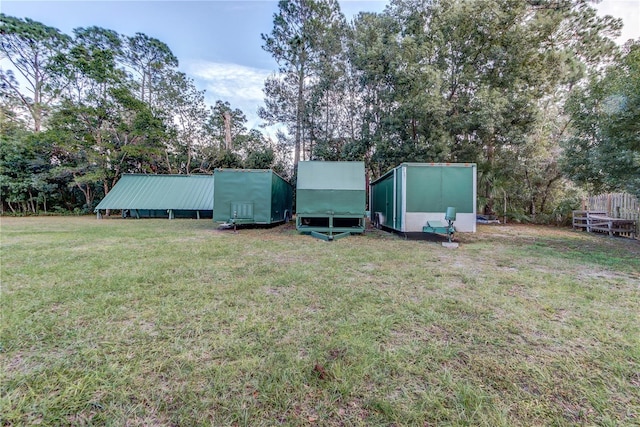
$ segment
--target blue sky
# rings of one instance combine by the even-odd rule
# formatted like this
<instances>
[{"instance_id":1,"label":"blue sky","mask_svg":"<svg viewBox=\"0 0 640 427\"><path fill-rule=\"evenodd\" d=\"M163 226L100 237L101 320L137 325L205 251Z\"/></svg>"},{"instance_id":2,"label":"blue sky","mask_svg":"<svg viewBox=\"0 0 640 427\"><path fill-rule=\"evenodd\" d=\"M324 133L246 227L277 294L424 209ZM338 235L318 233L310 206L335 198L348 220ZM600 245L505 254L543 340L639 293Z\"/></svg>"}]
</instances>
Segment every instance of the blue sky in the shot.
<instances>
[{"instance_id":1,"label":"blue sky","mask_svg":"<svg viewBox=\"0 0 640 427\"><path fill-rule=\"evenodd\" d=\"M249 127L257 127L260 121L255 113L263 101L263 82L267 76L277 70L277 65L270 55L262 49L261 33L270 33L273 25L273 16L277 11L277 1L265 0L237 1L160 1L55 1L1 0L0 11L5 14L22 18L27 17L71 34L73 29L79 27L97 26L113 30L124 35L132 35L139 32L158 39L167 44L180 62L179 68L195 80L197 88L206 90L206 101L213 105L217 99L230 102L231 106L243 110L249 120ZM597 6L601 14L611 14L624 20L623 40L640 37L640 0L604 0ZM382 12L389 1L383 1L346 0L340 1L341 9L349 20L360 11Z\"/></svg>"},{"instance_id":2,"label":"blue sky","mask_svg":"<svg viewBox=\"0 0 640 427\"><path fill-rule=\"evenodd\" d=\"M277 1L260 0L244 1L44 1L23 1L1 0L0 7L1 13L22 18L27 17L58 29L67 34L71 34L73 29L79 27L97 26L113 30L124 35L134 35L137 31L165 42L179 60L179 69L195 80L197 88L205 91L206 101L212 105L219 99L229 102L233 108L240 108L248 118L250 127L257 127L261 120L257 116L257 108L263 104L263 84L266 77L277 70L277 65L270 55L261 48L262 44L261 33L270 33L273 26L273 16L278 10ZM382 12L388 1L358 1L340 1L344 15L349 19L360 11Z\"/></svg>"}]
</instances>

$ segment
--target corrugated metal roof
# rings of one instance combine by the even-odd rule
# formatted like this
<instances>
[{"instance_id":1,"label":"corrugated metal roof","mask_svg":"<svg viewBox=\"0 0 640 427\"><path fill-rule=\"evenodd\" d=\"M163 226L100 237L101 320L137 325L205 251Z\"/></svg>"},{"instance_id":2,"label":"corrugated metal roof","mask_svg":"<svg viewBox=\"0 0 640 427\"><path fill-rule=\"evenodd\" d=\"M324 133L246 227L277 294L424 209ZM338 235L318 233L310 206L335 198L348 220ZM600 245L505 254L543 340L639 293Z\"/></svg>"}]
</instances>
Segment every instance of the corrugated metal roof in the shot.
<instances>
[{"instance_id":1,"label":"corrugated metal roof","mask_svg":"<svg viewBox=\"0 0 640 427\"><path fill-rule=\"evenodd\" d=\"M124 174L102 201L96 206L95 211L109 209L128 209L161 210L167 209L180 210L213 210L214 175L156 175Z\"/></svg>"},{"instance_id":2,"label":"corrugated metal roof","mask_svg":"<svg viewBox=\"0 0 640 427\"><path fill-rule=\"evenodd\" d=\"M345 161L341 162L323 161L306 161L298 163L297 188L302 189L337 190L365 190L365 171L364 162L355 162Z\"/></svg>"}]
</instances>

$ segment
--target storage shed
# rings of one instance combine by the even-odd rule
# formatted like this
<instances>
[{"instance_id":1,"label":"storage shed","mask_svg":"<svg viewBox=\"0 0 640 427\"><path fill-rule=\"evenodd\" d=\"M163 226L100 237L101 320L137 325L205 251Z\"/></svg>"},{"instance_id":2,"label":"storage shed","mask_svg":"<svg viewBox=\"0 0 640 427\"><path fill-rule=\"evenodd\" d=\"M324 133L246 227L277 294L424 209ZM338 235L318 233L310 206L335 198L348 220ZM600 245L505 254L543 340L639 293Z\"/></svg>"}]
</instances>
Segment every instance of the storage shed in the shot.
<instances>
[{"instance_id":1,"label":"storage shed","mask_svg":"<svg viewBox=\"0 0 640 427\"><path fill-rule=\"evenodd\" d=\"M428 221L443 221L447 208L454 207L457 215L454 225L458 232L476 232L476 188L477 184L476 164L468 163L403 163L371 183L370 196L370 207L373 224L399 232L421 232Z\"/></svg>"},{"instance_id":2,"label":"storage shed","mask_svg":"<svg viewBox=\"0 0 640 427\"><path fill-rule=\"evenodd\" d=\"M292 217L293 191L292 185L270 169L215 169L214 200L214 221L235 224L275 224L289 221Z\"/></svg>"},{"instance_id":3,"label":"storage shed","mask_svg":"<svg viewBox=\"0 0 640 427\"><path fill-rule=\"evenodd\" d=\"M211 218L213 214L214 175L164 175L124 174L94 210L100 219L101 212L107 210L122 210L123 216L168 218L172 219L176 217L187 218Z\"/></svg>"},{"instance_id":4,"label":"storage shed","mask_svg":"<svg viewBox=\"0 0 640 427\"><path fill-rule=\"evenodd\" d=\"M296 195L296 227L298 231L312 234L317 237L325 238L317 233L328 233L328 240L345 235L364 232L364 222L366 203L365 168L363 162L341 162L307 161L298 163Z\"/></svg>"}]
</instances>

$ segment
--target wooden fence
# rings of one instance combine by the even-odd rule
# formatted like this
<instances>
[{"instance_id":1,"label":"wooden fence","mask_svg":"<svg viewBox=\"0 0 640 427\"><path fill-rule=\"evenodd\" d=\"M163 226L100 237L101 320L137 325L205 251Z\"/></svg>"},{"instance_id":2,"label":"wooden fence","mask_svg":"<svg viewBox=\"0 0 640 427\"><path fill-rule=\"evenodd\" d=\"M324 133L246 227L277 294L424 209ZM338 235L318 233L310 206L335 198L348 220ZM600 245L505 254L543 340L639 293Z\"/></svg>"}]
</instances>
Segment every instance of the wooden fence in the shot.
<instances>
[{"instance_id":1,"label":"wooden fence","mask_svg":"<svg viewBox=\"0 0 640 427\"><path fill-rule=\"evenodd\" d=\"M623 193L614 193L588 197L590 198L583 200L583 209L590 211L598 211L607 212L607 217L631 220L636 221L636 227L635 236L638 237L640 233L640 204L637 198L631 194Z\"/></svg>"}]
</instances>

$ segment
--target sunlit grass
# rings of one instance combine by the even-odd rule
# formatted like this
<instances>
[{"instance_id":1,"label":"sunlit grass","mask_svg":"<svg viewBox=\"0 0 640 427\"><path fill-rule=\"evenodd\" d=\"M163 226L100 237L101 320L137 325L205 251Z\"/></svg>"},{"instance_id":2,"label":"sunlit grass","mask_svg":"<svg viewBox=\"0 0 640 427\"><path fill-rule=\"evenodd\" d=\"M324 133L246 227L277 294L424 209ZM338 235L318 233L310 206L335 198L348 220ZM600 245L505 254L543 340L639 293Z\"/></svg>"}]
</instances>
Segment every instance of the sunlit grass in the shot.
<instances>
[{"instance_id":1,"label":"sunlit grass","mask_svg":"<svg viewBox=\"0 0 640 427\"><path fill-rule=\"evenodd\" d=\"M108 220L51 218L2 218L1 230L2 326L1 343L2 376L1 423L9 425L103 425L368 425L636 425L640 415L640 242L592 235L554 228L513 226L481 227L476 235L461 235L461 248L450 251L431 241L410 241L377 230L329 243L296 233L290 226L234 232L217 232L207 220Z\"/></svg>"}]
</instances>

